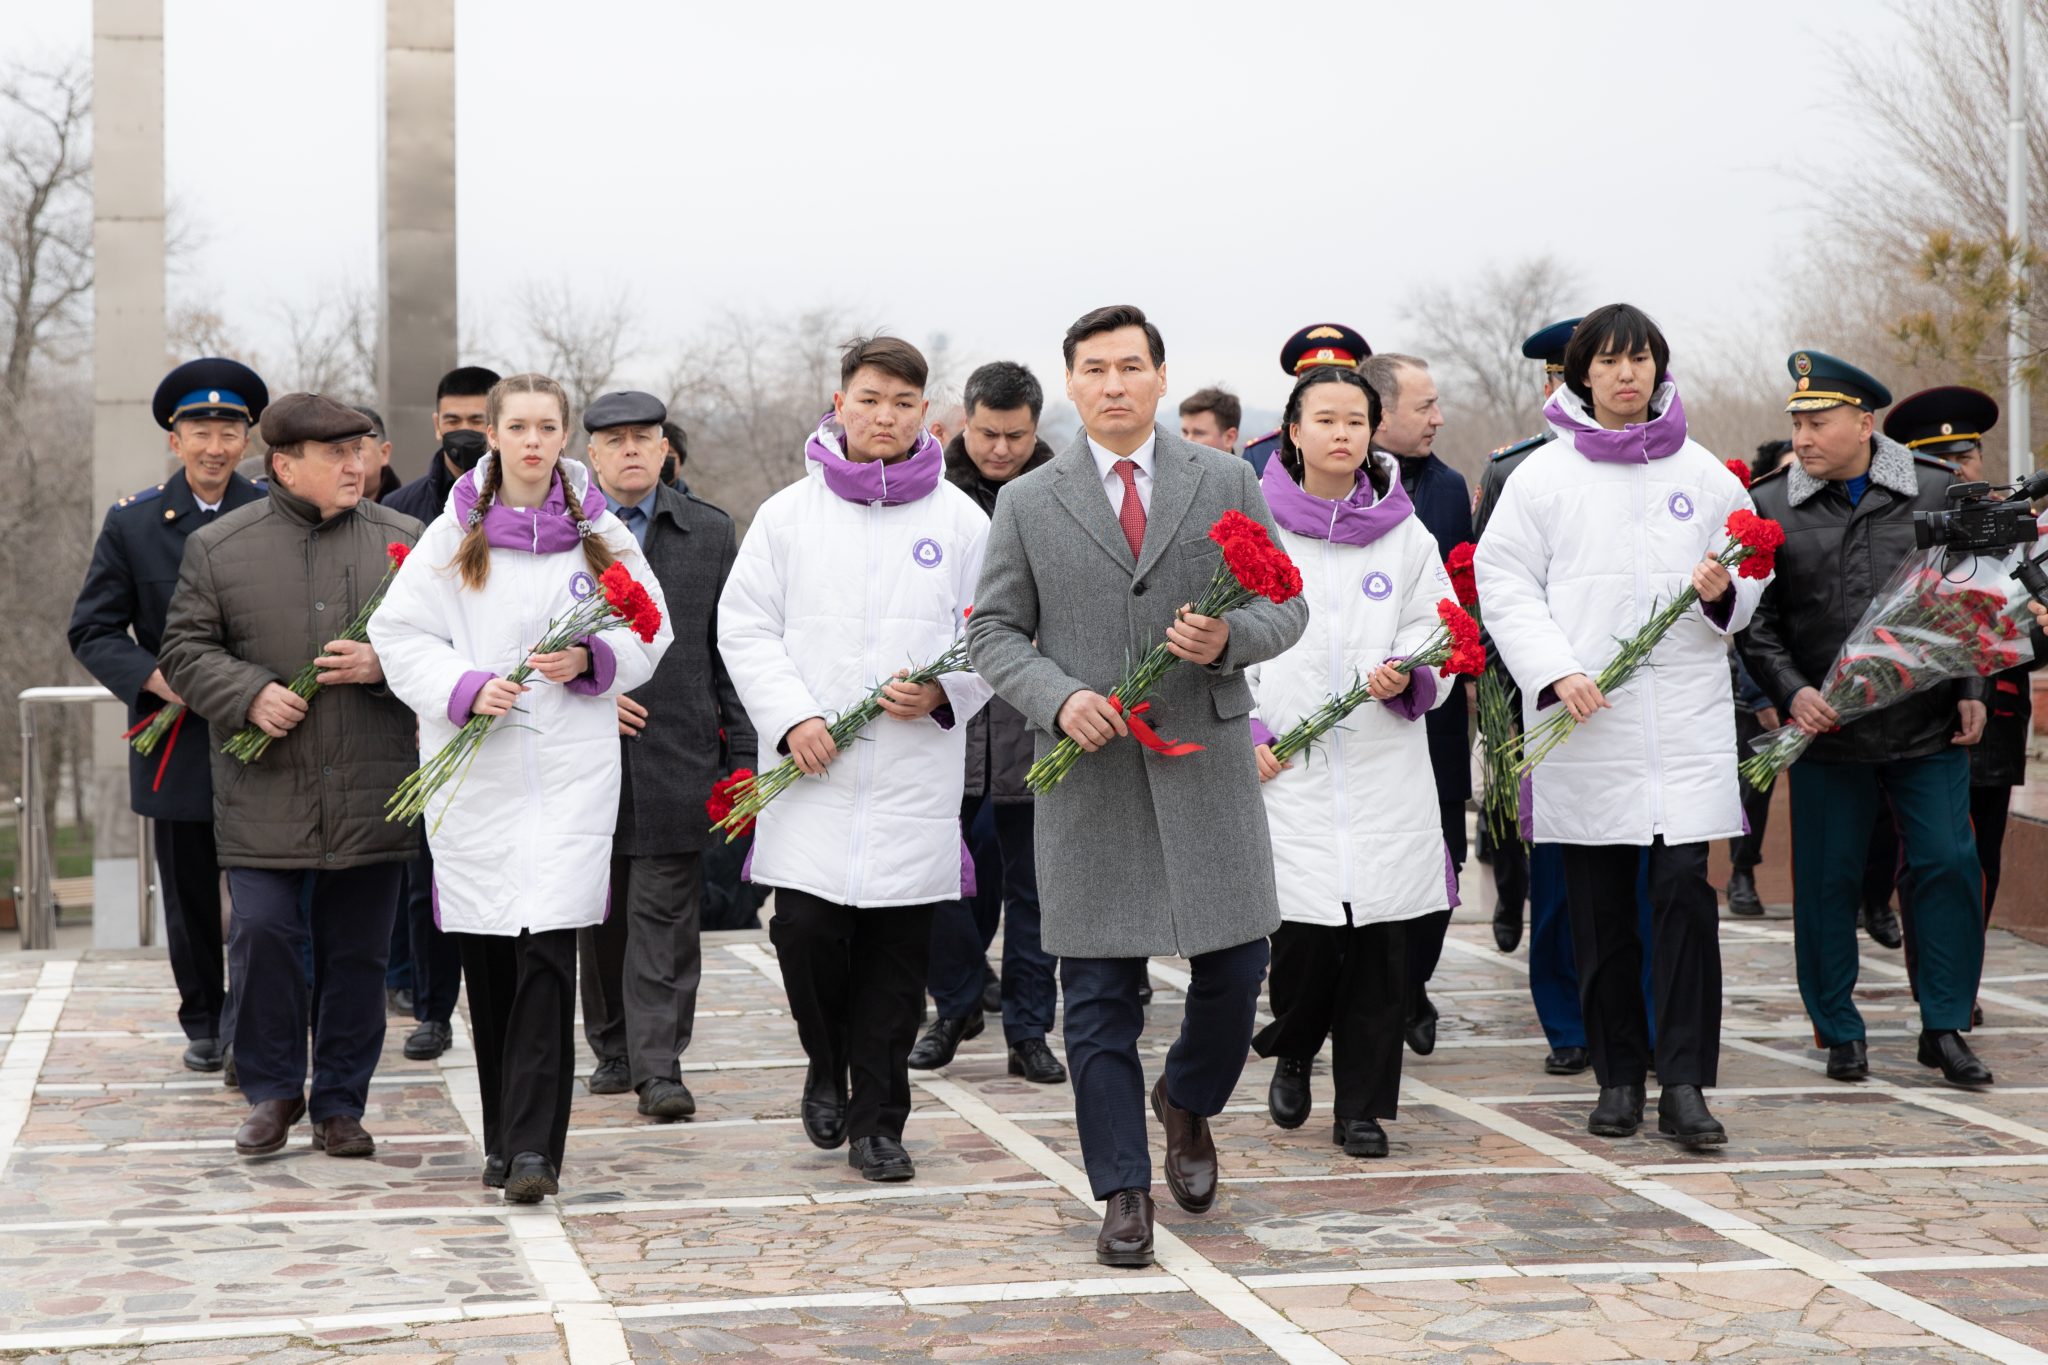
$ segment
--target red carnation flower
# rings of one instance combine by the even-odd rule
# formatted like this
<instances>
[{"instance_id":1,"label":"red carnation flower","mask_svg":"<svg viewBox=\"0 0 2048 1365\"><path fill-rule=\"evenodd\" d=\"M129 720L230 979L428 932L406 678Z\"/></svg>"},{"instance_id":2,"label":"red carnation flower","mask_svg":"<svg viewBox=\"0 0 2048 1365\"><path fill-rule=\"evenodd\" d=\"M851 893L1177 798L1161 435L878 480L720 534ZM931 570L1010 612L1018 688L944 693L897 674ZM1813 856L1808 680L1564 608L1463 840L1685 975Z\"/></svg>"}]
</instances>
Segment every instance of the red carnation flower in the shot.
<instances>
[{"instance_id":1,"label":"red carnation flower","mask_svg":"<svg viewBox=\"0 0 2048 1365\"><path fill-rule=\"evenodd\" d=\"M1751 486L1751 473L1747 464L1738 460L1731 459L1724 462L1727 469L1735 476L1746 490Z\"/></svg>"},{"instance_id":2,"label":"red carnation flower","mask_svg":"<svg viewBox=\"0 0 2048 1365\"><path fill-rule=\"evenodd\" d=\"M1471 542L1462 542L1453 548L1445 563L1458 603L1468 609L1477 606L1476 577L1474 566L1475 548Z\"/></svg>"},{"instance_id":3,"label":"red carnation flower","mask_svg":"<svg viewBox=\"0 0 2048 1365\"><path fill-rule=\"evenodd\" d=\"M706 803L706 811L715 826L722 824L732 813L737 795L754 780L753 770L743 768L714 783ZM737 837L751 832L756 822L749 820L731 833Z\"/></svg>"},{"instance_id":4,"label":"red carnation flower","mask_svg":"<svg viewBox=\"0 0 2048 1365\"><path fill-rule=\"evenodd\" d=\"M391 568L394 572L401 567L409 552L410 547L401 542L392 542L387 544L386 551Z\"/></svg>"},{"instance_id":5,"label":"red carnation flower","mask_svg":"<svg viewBox=\"0 0 2048 1365\"><path fill-rule=\"evenodd\" d=\"M1298 596L1303 589L1300 574L1290 558L1273 544L1264 527L1240 511L1233 509L1225 512L1210 529L1209 538L1222 549L1225 563L1233 577L1246 590L1281 604Z\"/></svg>"},{"instance_id":6,"label":"red carnation flower","mask_svg":"<svg viewBox=\"0 0 2048 1365\"><path fill-rule=\"evenodd\" d=\"M1731 541L1744 547L1747 552L1736 570L1739 576L1759 580L1769 577L1774 571L1776 550L1785 543L1785 534L1781 524L1771 519L1762 517L1746 509L1736 509L1728 518L1725 529Z\"/></svg>"}]
</instances>

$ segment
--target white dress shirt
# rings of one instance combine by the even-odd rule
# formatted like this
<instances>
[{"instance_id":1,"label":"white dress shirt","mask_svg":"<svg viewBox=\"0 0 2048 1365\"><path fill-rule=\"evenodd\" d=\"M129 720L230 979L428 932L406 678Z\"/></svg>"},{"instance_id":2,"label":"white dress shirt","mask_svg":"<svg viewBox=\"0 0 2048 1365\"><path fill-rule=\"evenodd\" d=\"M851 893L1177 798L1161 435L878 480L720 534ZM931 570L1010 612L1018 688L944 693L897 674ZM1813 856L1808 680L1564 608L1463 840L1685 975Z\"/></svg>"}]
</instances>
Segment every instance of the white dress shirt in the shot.
<instances>
[{"instance_id":1,"label":"white dress shirt","mask_svg":"<svg viewBox=\"0 0 2048 1365\"><path fill-rule=\"evenodd\" d=\"M1120 459L1129 458L1137 465L1134 482L1141 504L1149 514L1154 475L1153 470L1157 432L1147 437L1144 444L1129 456L1120 456L1099 444L1090 436L1088 442L1113 513L1120 516L1124 495L1124 483L1114 466Z\"/></svg>"},{"instance_id":2,"label":"white dress shirt","mask_svg":"<svg viewBox=\"0 0 2048 1365\"><path fill-rule=\"evenodd\" d=\"M221 510L225 497L210 503L198 498L195 493L194 500L197 508L202 511L212 513L217 513Z\"/></svg>"}]
</instances>

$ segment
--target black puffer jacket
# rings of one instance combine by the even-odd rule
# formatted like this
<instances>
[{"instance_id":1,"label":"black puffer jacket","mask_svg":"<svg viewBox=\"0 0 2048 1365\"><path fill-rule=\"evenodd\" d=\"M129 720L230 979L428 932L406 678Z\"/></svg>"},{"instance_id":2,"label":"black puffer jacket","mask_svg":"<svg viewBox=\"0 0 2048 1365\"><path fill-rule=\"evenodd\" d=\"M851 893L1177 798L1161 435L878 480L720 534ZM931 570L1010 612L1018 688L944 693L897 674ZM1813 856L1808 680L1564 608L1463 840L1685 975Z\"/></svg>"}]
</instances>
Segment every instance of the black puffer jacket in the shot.
<instances>
[{"instance_id":1,"label":"black puffer jacket","mask_svg":"<svg viewBox=\"0 0 2048 1365\"><path fill-rule=\"evenodd\" d=\"M1738 647L1751 676L1789 719L1791 697L1803 687L1819 687L1871 600L1903 561L1916 554L1912 514L1943 509L1953 471L1945 465L1914 457L1904 446L1875 434L1869 485L1859 503L1852 503L1841 483L1815 480L1796 463L1757 482L1751 491L1758 513L1781 522L1787 541L1776 557L1776 575L1763 594L1749 627L1738 636ZM1873 763L1928 756L1946 750L1959 727L1956 706L1961 699L1984 700L1988 689L1984 679L1973 678L1938 686L1815 739L1806 754L1819 761Z\"/></svg>"},{"instance_id":2,"label":"black puffer jacket","mask_svg":"<svg viewBox=\"0 0 2048 1365\"><path fill-rule=\"evenodd\" d=\"M990 793L999 804L1025 804L1033 799L1023 780L1034 758L1034 745L1023 715L998 696L992 695L986 707L969 722L964 797L971 799ZM965 450L964 436L954 436L945 450L947 480L968 494L985 513L992 516L1001 486L984 478ZM1042 438L1016 477L1045 465L1055 454Z\"/></svg>"}]
</instances>

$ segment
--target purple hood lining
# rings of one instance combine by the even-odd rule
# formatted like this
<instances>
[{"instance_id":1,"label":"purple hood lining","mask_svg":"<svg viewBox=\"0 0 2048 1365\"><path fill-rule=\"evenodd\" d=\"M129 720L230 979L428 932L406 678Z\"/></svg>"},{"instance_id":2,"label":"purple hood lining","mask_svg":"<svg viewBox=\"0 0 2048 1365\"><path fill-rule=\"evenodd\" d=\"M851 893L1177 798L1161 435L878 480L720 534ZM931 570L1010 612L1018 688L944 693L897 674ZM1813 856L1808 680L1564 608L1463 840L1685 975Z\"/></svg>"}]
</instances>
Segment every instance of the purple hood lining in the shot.
<instances>
[{"instance_id":1,"label":"purple hood lining","mask_svg":"<svg viewBox=\"0 0 2048 1365\"><path fill-rule=\"evenodd\" d=\"M1678 453L1687 440L1686 418L1674 378L1667 376L1651 399L1652 418L1646 423L1632 423L1617 431L1600 426L1585 403L1567 387L1559 387L1545 405L1544 415L1558 435L1584 458L1598 462L1640 465Z\"/></svg>"},{"instance_id":2,"label":"purple hood lining","mask_svg":"<svg viewBox=\"0 0 2048 1365\"><path fill-rule=\"evenodd\" d=\"M1342 544L1364 547L1384 536L1412 513L1412 503L1391 460L1374 451L1368 458L1380 462L1388 476L1389 492L1375 501L1371 484L1361 466L1352 495L1340 502L1320 498L1306 492L1286 470L1279 459L1269 459L1259 482L1277 524L1292 533Z\"/></svg>"},{"instance_id":3,"label":"purple hood lining","mask_svg":"<svg viewBox=\"0 0 2048 1365\"><path fill-rule=\"evenodd\" d=\"M819 465L828 488L837 496L851 503L892 506L914 502L932 494L944 472L944 449L928 430L921 430L909 456L891 463L849 460L843 453L843 430L829 414L806 442L805 458Z\"/></svg>"},{"instance_id":4,"label":"purple hood lining","mask_svg":"<svg viewBox=\"0 0 2048 1365\"><path fill-rule=\"evenodd\" d=\"M534 554L557 553L577 548L581 539L575 518L568 510L567 488L577 486L583 521L595 522L606 510L605 498L581 467L559 462L541 507L534 509L514 509L496 496L482 518L488 544L493 547L525 551ZM480 496L480 485L489 463L499 458L498 452L488 452L474 469L464 474L455 484L448 506L464 527Z\"/></svg>"}]
</instances>

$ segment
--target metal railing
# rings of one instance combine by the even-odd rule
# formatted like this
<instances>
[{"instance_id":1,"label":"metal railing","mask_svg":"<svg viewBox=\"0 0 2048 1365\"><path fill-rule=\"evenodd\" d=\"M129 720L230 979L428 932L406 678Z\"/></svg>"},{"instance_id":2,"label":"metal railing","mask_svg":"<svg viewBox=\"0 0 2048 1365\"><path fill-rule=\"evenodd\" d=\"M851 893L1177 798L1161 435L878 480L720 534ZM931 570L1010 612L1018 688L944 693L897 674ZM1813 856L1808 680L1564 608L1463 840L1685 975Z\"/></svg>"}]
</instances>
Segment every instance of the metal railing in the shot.
<instances>
[{"instance_id":1,"label":"metal railing","mask_svg":"<svg viewBox=\"0 0 2048 1365\"><path fill-rule=\"evenodd\" d=\"M53 887L53 858L49 831L44 822L43 780L36 724L37 707L52 704L118 703L119 699L105 688L97 686L42 686L23 690L19 696L22 778L16 799L18 843L14 893L22 947L29 950L54 948L56 902ZM153 942L154 857L149 818L137 815L137 867L138 943L147 946Z\"/></svg>"}]
</instances>

